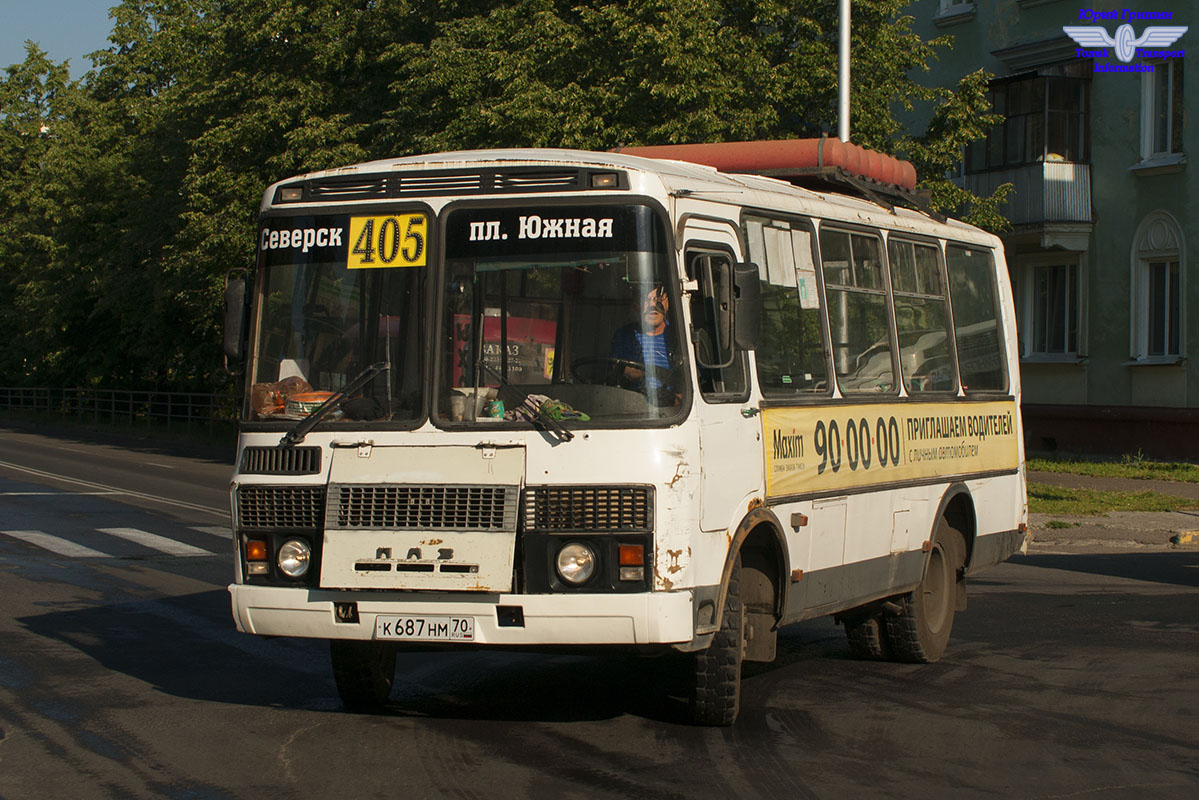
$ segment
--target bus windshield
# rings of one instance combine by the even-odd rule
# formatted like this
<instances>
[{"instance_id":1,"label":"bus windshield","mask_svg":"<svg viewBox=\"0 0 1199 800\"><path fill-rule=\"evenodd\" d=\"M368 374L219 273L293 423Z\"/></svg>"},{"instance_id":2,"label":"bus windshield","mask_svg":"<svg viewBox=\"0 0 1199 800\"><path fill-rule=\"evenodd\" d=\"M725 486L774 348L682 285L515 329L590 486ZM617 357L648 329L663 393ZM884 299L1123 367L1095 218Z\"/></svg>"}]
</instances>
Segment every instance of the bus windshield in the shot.
<instances>
[{"instance_id":1,"label":"bus windshield","mask_svg":"<svg viewBox=\"0 0 1199 800\"><path fill-rule=\"evenodd\" d=\"M545 414L567 426L624 424L674 418L683 413L687 382L676 281L671 279L669 248L662 219L647 206L584 205L541 207L460 208L449 213L446 220L446 259L436 413L440 423L495 424L533 422Z\"/></svg>"},{"instance_id":2,"label":"bus windshield","mask_svg":"<svg viewBox=\"0 0 1199 800\"><path fill-rule=\"evenodd\" d=\"M417 422L422 416L421 354L425 340L424 284L427 219L420 214L353 218L338 215L267 219L261 231L261 298L252 368L250 419L290 421L305 417L373 365L382 365L377 375L351 397L346 397L327 419L333 422ZM373 245L370 254L354 254L350 237L357 234L361 243L364 230ZM390 263L381 264L379 256L392 256ZM355 264L373 255L374 263Z\"/></svg>"}]
</instances>

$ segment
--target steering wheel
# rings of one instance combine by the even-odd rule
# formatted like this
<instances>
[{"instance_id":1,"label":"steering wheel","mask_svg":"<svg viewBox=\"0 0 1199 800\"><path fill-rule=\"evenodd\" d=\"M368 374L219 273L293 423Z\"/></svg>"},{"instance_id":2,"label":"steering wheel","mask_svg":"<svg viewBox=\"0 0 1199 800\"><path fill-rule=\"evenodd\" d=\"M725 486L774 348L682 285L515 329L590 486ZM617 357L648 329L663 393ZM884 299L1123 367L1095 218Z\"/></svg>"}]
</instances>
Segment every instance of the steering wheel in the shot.
<instances>
[{"instance_id":1,"label":"steering wheel","mask_svg":"<svg viewBox=\"0 0 1199 800\"><path fill-rule=\"evenodd\" d=\"M668 396L673 399L673 395L666 389L676 377L681 364L676 364L666 368L644 364L630 359L600 356L579 359L571 363L571 374L579 383L590 384L600 383L598 381L588 380L588 376L580 373L580 368L594 364L608 364L607 376L601 383L648 394L655 392L664 398ZM626 368L638 370L644 375L640 381L634 381L624 374ZM658 383L658 388L650 389L650 378ZM669 406L674 403L662 403Z\"/></svg>"},{"instance_id":2,"label":"steering wheel","mask_svg":"<svg viewBox=\"0 0 1199 800\"><path fill-rule=\"evenodd\" d=\"M571 363L571 376L580 383L589 384L602 383L608 385L618 385L626 367L646 372L646 368L644 364L628 359L602 356L578 359ZM593 375L580 374L580 368L596 364L602 364L607 365L606 376L602 381L588 380Z\"/></svg>"}]
</instances>

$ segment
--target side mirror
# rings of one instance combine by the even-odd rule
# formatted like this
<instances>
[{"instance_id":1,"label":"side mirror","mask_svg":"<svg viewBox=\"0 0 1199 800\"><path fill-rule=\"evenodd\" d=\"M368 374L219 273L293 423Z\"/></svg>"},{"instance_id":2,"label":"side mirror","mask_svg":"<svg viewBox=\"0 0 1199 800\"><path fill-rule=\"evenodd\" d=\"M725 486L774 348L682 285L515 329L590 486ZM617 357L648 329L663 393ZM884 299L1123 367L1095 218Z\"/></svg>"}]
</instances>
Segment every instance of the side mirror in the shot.
<instances>
[{"instance_id":1,"label":"side mirror","mask_svg":"<svg viewBox=\"0 0 1199 800\"><path fill-rule=\"evenodd\" d=\"M734 287L733 338L737 347L743 350L752 350L757 348L760 339L761 317L761 288L758 265L749 262L736 264L733 271Z\"/></svg>"},{"instance_id":2,"label":"side mirror","mask_svg":"<svg viewBox=\"0 0 1199 800\"><path fill-rule=\"evenodd\" d=\"M226 369L232 372L240 371L246 359L246 324L249 315L248 300L245 279L227 279L224 291L225 309L223 337L223 348L226 361Z\"/></svg>"}]
</instances>

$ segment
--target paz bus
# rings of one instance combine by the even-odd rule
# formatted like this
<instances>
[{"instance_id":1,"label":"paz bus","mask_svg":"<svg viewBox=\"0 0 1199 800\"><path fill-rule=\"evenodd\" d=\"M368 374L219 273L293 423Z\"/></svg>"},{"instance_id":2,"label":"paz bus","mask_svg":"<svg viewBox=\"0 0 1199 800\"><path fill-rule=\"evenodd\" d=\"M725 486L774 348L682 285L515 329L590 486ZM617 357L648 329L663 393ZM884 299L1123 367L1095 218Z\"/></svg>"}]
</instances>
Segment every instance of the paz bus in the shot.
<instances>
[{"instance_id":1,"label":"paz bus","mask_svg":"<svg viewBox=\"0 0 1199 800\"><path fill-rule=\"evenodd\" d=\"M1001 242L982 230L919 209L911 165L833 139L634 148L608 153L532 149L455 152L366 163L283 180L264 192L253 277L227 283L225 353L245 370L245 400L231 502L236 561L230 594L236 628L249 634L327 639L338 693L348 709L372 709L388 702L400 648L510 648L668 655L682 666L690 718L697 724L731 725L739 712L742 662L773 660L782 626L831 614L844 626L850 650L861 658L930 663L942 656L970 576L1022 548L1027 519L1013 302Z\"/></svg>"}]
</instances>

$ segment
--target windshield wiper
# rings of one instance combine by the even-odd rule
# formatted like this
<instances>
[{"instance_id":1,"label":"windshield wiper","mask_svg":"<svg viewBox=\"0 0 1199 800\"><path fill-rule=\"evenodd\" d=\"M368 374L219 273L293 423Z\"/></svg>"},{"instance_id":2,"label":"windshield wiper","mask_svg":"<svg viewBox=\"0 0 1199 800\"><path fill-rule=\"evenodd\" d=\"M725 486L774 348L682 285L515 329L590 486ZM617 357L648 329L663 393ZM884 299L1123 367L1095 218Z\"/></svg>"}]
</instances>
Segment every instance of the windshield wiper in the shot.
<instances>
[{"instance_id":1,"label":"windshield wiper","mask_svg":"<svg viewBox=\"0 0 1199 800\"><path fill-rule=\"evenodd\" d=\"M368 367L336 393L325 401L291 429L280 441L280 446L287 446L301 443L312 429L347 397L361 388L378 374L390 370L390 365L386 362L378 362Z\"/></svg>"},{"instance_id":2,"label":"windshield wiper","mask_svg":"<svg viewBox=\"0 0 1199 800\"><path fill-rule=\"evenodd\" d=\"M512 384L498 371L480 360L479 365L485 370L493 374L500 382L502 386L521 394L521 404L512 410L522 412L529 422L552 433L561 441L568 442L574 438L574 434L563 425L561 421L555 419L542 409L541 403L529 402L530 392Z\"/></svg>"}]
</instances>

